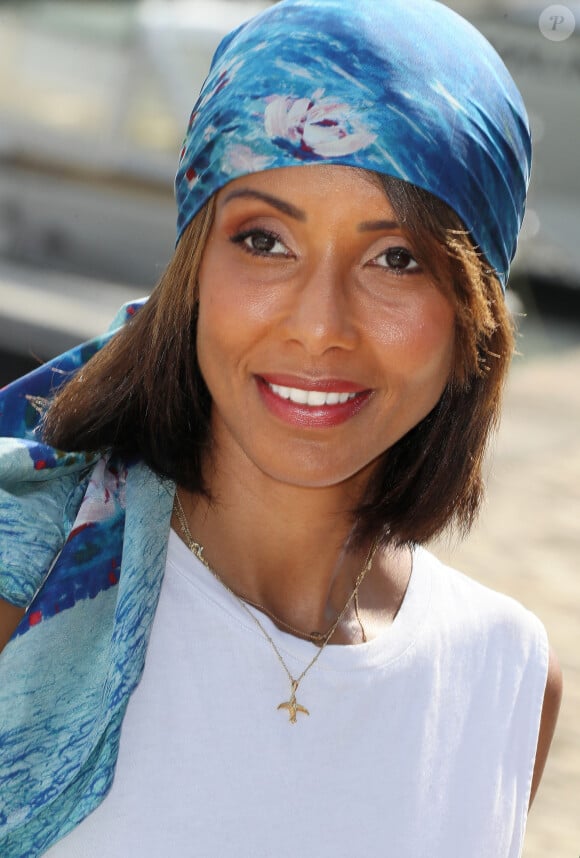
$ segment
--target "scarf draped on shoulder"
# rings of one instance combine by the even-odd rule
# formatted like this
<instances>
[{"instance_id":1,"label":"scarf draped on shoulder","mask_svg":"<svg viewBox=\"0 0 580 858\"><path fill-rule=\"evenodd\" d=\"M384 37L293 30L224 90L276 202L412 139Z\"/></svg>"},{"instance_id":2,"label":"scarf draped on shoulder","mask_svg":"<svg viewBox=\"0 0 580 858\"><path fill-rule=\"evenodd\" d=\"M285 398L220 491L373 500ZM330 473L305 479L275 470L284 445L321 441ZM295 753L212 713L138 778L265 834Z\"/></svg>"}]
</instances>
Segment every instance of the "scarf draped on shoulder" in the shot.
<instances>
[{"instance_id":1,"label":"scarf draped on shoulder","mask_svg":"<svg viewBox=\"0 0 580 858\"><path fill-rule=\"evenodd\" d=\"M36 858L68 832L101 802L112 782L123 716L130 696L142 674L149 635L162 581L175 486L155 476L142 462L126 462L115 456L60 452L42 443L38 435L42 400L47 400L66 376L82 367L141 306L139 302L123 307L107 334L70 351L0 391L0 598L27 609L13 637L0 656L0 854L5 858Z\"/></svg>"}]
</instances>

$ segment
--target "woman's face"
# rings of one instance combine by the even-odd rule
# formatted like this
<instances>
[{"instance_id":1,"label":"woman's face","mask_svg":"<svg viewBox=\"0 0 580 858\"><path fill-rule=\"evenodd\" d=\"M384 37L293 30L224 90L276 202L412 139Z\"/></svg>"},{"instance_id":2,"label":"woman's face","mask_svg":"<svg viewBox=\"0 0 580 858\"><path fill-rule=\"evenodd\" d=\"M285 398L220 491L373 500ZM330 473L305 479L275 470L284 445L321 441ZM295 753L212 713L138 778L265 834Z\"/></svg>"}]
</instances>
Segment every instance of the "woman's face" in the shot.
<instances>
[{"instance_id":1,"label":"woman's face","mask_svg":"<svg viewBox=\"0 0 580 858\"><path fill-rule=\"evenodd\" d=\"M277 481L301 486L325 487L368 476L376 460L435 406L450 375L454 346L454 309L413 256L413 248L403 234L382 188L374 176L342 166L304 166L263 172L231 181L217 196L215 220L210 233L199 275L198 355L201 370L212 397L212 433L220 461L226 456L234 467L249 466Z\"/></svg>"}]
</instances>

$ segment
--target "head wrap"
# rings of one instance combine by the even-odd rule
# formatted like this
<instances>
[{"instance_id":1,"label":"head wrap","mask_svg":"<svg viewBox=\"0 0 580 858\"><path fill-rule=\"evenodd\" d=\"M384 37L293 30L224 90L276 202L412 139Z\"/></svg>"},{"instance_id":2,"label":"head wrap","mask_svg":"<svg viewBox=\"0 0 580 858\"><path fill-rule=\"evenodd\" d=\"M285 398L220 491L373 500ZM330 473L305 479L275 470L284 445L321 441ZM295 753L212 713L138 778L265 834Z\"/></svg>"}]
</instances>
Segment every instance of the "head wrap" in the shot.
<instances>
[{"instance_id":1,"label":"head wrap","mask_svg":"<svg viewBox=\"0 0 580 858\"><path fill-rule=\"evenodd\" d=\"M329 163L353 166L400 178L427 190L451 206L505 286L524 212L531 156L530 129L521 96L501 59L482 35L462 17L433 0L282 0L226 37L217 49L208 77L192 113L176 179L179 239L188 223L210 197L231 180L250 173L294 165Z\"/></svg>"}]
</instances>

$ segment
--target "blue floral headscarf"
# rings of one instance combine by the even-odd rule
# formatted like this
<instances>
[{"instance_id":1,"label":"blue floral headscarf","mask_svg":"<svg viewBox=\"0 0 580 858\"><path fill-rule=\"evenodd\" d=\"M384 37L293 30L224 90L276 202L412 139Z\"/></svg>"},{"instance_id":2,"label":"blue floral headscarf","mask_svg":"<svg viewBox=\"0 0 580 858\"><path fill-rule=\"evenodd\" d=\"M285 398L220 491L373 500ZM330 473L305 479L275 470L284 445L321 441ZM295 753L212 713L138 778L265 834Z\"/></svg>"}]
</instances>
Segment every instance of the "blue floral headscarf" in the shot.
<instances>
[{"instance_id":1,"label":"blue floral headscarf","mask_svg":"<svg viewBox=\"0 0 580 858\"><path fill-rule=\"evenodd\" d=\"M505 287L522 220L529 177L531 145L527 114L519 92L499 56L481 34L464 19L435 0L282 0L226 37L217 50L208 77L192 113L176 180L178 237L207 200L231 180L250 173L294 165L329 163L358 167L403 179L431 192L454 209Z\"/></svg>"}]
</instances>

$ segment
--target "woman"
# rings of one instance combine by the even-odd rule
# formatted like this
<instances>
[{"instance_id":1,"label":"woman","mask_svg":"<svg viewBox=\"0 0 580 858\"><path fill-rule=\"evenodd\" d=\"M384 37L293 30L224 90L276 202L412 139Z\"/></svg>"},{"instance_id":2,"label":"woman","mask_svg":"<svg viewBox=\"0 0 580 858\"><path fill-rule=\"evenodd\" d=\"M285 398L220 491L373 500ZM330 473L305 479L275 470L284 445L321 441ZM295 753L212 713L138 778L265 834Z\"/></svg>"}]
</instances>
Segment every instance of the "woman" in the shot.
<instances>
[{"instance_id":1,"label":"woman","mask_svg":"<svg viewBox=\"0 0 580 858\"><path fill-rule=\"evenodd\" d=\"M452 524L467 530L481 501L481 466L514 340L502 294L522 218L529 167L529 131L519 94L497 55L475 30L440 4L333 0L284 0L223 41L192 116L177 176L178 242L174 258L149 301L127 308L112 335L70 353L5 391L0 409L4 438L1 456L3 628L10 642L2 654L2 855L213 855L351 854L517 856L521 851L527 809L541 775L557 717L561 681L541 624L521 606L442 566L419 545Z\"/></svg>"}]
</instances>

